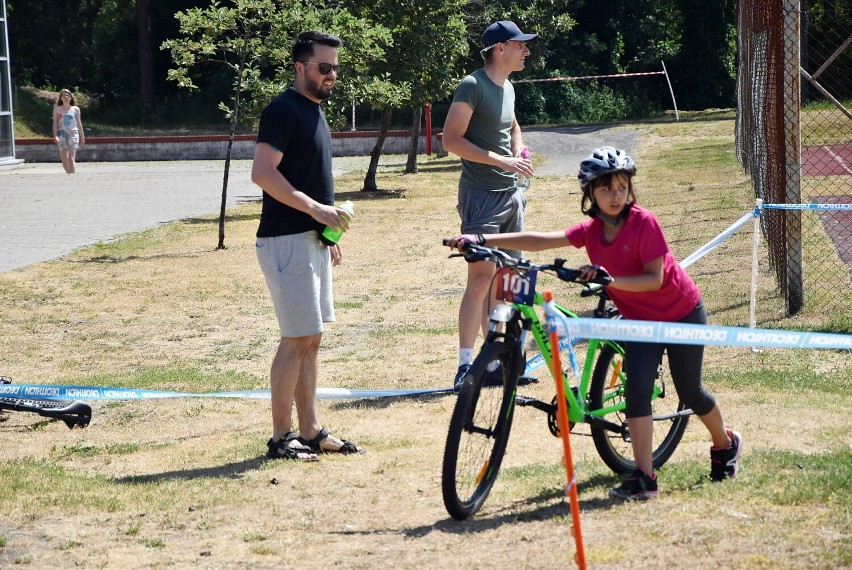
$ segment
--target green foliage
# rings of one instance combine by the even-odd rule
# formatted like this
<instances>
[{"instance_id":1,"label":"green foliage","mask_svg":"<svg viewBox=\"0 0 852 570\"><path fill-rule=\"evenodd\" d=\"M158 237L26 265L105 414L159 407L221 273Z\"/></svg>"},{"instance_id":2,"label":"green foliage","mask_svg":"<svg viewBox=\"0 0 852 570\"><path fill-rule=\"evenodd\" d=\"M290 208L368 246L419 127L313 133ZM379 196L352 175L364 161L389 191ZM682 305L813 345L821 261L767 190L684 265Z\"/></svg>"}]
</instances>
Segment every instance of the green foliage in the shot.
<instances>
[{"instance_id":1,"label":"green foliage","mask_svg":"<svg viewBox=\"0 0 852 570\"><path fill-rule=\"evenodd\" d=\"M608 122L631 118L639 118L660 112L660 108L647 91L647 87L635 85L631 88L617 90L610 86L596 82L561 82L555 83L520 84L516 86L516 104L519 122L523 125L549 123L575 123Z\"/></svg>"},{"instance_id":2,"label":"green foliage","mask_svg":"<svg viewBox=\"0 0 852 570\"><path fill-rule=\"evenodd\" d=\"M496 19L514 19L523 30L539 32L525 70L514 77L546 77L558 69L562 75L587 75L656 70L666 61L681 110L732 106L735 102L736 48L736 3L731 0L613 0L604 6L590 0L533 0L529 2L472 0L364 0L269 2L258 0L147 0L148 14L140 14L135 3L122 0L7 0L11 68L15 86L31 85L53 90L64 87L101 96L100 103L87 112L89 117L109 122L162 125L191 117L209 123L213 115L231 117L234 78L215 64L236 65L235 59L224 60L221 52L198 53L196 62L173 60L171 51L153 50L154 109L141 108L138 28L147 21L155 47L165 42L192 41L197 49L214 38L201 35L190 40L174 13L210 15L209 27L225 50L235 54L252 44L250 64L240 72L239 83L246 88L245 124L249 126L267 101L291 81L291 71L287 68L289 43L298 32L315 27L341 36L346 44L340 55L345 69L328 109L329 119L340 128L352 103L370 108L419 106L428 99L438 106L448 98L448 86L483 63L478 53L482 31ZM849 36L852 14L848 0L808 3L803 21L803 67L815 71ZM627 117L670 107L670 98L662 78L656 78L656 88L637 92L625 81L609 86ZM272 10L269 20L256 29L260 37L269 37L269 42L248 41L243 30L227 27L235 15L251 10ZM541 100L543 93L528 93L518 108L526 117L538 117L537 122L558 122L562 109L552 114ZM829 87L841 99L852 96L852 76L845 75ZM848 48L837 56L832 69L848 68L852 53ZM195 85L200 93L189 97L179 85ZM817 96L806 88L804 97Z\"/></svg>"},{"instance_id":3,"label":"green foliage","mask_svg":"<svg viewBox=\"0 0 852 570\"><path fill-rule=\"evenodd\" d=\"M13 110L15 122L14 129L16 138L35 137L52 137L52 130L51 115L53 106L51 102L36 96L30 89L16 89L15 93Z\"/></svg>"},{"instance_id":4,"label":"green foliage","mask_svg":"<svg viewBox=\"0 0 852 570\"><path fill-rule=\"evenodd\" d=\"M270 0L236 0L231 8L214 1L209 8L195 8L176 14L180 27L180 37L168 40L162 44L162 49L170 51L175 66L168 73L168 78L184 88L198 89L199 72L214 66L225 66L232 78L231 100L217 105L229 119L248 125L255 124L262 110L271 99L293 82L293 72L290 50L293 39L303 30L316 29L337 35L345 42L339 57L347 80L342 81L328 105L330 119L340 116L339 110L348 106L353 98L383 98L396 101L398 90L383 77L370 74L369 63L383 56L385 46L391 44L390 34L385 28L341 10L330 10L302 0L280 5ZM244 105L240 105L243 95L247 98Z\"/></svg>"}]
</instances>

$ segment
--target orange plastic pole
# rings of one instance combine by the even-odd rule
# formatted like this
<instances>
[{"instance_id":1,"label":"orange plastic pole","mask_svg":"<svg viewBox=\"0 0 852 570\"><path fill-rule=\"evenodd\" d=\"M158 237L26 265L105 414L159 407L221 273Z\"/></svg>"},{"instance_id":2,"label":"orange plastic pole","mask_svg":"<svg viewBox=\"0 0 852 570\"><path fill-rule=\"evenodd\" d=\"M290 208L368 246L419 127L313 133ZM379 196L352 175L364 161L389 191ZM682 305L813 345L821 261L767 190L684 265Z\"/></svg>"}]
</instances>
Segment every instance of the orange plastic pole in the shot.
<instances>
[{"instance_id":1,"label":"orange plastic pole","mask_svg":"<svg viewBox=\"0 0 852 570\"><path fill-rule=\"evenodd\" d=\"M563 444L564 462L567 479L566 494L569 499L572 521L572 533L575 539L576 551L575 559L580 570L587 570L580 520L579 503L570 443L570 429L567 412L565 392L560 355L558 349L559 339L556 327L551 327L550 334L550 345L554 348L551 361L552 373L556 384L557 396L557 423ZM545 290L543 296L544 302L552 302L554 298L552 290Z\"/></svg>"}]
</instances>

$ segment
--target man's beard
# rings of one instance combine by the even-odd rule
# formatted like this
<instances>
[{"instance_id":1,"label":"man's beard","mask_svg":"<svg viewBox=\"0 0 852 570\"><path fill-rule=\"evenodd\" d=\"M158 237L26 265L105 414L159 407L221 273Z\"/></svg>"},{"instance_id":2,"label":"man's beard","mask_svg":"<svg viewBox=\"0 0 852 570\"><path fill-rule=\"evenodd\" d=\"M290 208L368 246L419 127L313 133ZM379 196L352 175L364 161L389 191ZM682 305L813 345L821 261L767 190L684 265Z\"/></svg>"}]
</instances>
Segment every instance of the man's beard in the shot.
<instances>
[{"instance_id":1,"label":"man's beard","mask_svg":"<svg viewBox=\"0 0 852 570\"><path fill-rule=\"evenodd\" d=\"M331 96L333 88L325 89L321 83L317 85L311 84L307 86L309 93L314 97L319 100L323 101L327 99Z\"/></svg>"}]
</instances>

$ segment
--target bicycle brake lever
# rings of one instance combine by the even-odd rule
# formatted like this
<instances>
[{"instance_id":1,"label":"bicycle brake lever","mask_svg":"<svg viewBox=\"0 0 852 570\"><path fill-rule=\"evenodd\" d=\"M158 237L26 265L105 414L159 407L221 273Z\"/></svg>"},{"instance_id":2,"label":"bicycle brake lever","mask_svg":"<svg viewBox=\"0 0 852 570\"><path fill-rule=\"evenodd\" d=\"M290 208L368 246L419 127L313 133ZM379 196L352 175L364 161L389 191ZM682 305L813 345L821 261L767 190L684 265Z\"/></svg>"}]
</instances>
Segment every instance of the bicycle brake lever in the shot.
<instances>
[{"instance_id":1,"label":"bicycle brake lever","mask_svg":"<svg viewBox=\"0 0 852 570\"><path fill-rule=\"evenodd\" d=\"M582 273L578 270L562 267L557 267L556 270L557 277L561 280L571 282L576 282L577 279Z\"/></svg>"}]
</instances>

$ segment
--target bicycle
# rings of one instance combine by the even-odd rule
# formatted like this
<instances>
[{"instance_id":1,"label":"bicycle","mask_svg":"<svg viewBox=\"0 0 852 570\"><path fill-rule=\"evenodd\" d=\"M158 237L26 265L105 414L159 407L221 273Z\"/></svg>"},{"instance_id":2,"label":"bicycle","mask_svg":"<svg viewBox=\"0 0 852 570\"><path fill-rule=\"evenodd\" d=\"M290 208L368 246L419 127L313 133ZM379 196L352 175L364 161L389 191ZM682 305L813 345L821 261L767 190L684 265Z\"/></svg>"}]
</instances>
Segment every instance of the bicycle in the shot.
<instances>
[{"instance_id":1,"label":"bicycle","mask_svg":"<svg viewBox=\"0 0 852 570\"><path fill-rule=\"evenodd\" d=\"M526 365L524 350L529 332L550 370L553 351L545 325L536 308L542 306L542 296L535 290L538 273L553 274L562 281L579 283L580 270L565 267L565 260L557 257L553 263L541 265L513 258L498 249L472 244L449 257L464 257L467 262L494 261L499 269L496 275L498 295L503 301L489 313L489 329L485 342L464 379L450 420L442 468L442 493L445 506L452 517L459 520L467 519L480 509L496 480L505 453L516 405L546 412L549 431L558 437L556 397L550 402L517 395L518 380ZM625 412L625 388L627 379L622 369L624 349L615 341L588 339L582 368L576 358L571 341L561 341L559 347L563 369L562 373L570 432L578 422L588 424L596 450L606 465L617 474L629 473L635 468ZM663 375L665 361L659 364L652 397L654 428L653 466L658 469L670 458L683 436L691 410L669 395ZM598 305L594 312L595 318L621 318L602 286L612 279L600 270L597 285L585 284L580 296L598 296ZM488 369L495 360L501 363L504 377L502 386L487 386ZM577 314L556 303L555 308L568 318L578 318Z\"/></svg>"},{"instance_id":2,"label":"bicycle","mask_svg":"<svg viewBox=\"0 0 852 570\"><path fill-rule=\"evenodd\" d=\"M8 397L0 395L0 411L31 412L47 418L62 420L70 429L79 426L84 429L91 421L92 411L90 406L79 400L47 400L43 399ZM11 378L0 376L0 384L12 384Z\"/></svg>"}]
</instances>

